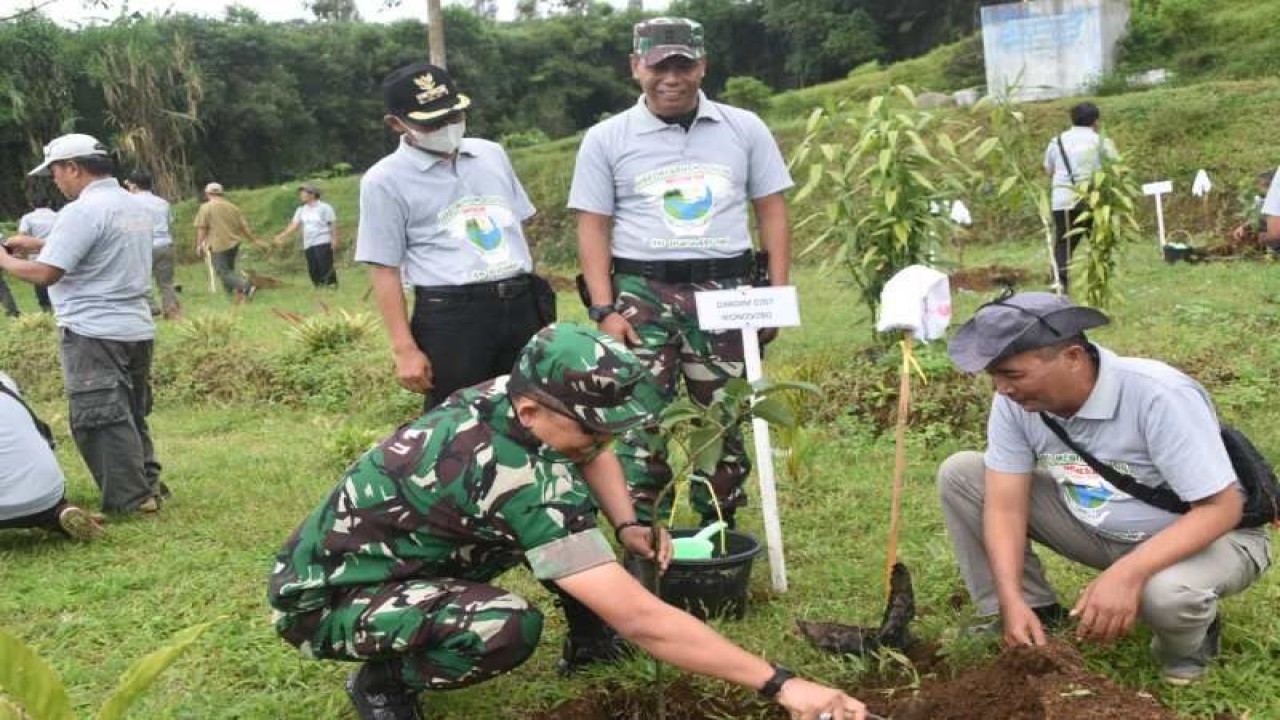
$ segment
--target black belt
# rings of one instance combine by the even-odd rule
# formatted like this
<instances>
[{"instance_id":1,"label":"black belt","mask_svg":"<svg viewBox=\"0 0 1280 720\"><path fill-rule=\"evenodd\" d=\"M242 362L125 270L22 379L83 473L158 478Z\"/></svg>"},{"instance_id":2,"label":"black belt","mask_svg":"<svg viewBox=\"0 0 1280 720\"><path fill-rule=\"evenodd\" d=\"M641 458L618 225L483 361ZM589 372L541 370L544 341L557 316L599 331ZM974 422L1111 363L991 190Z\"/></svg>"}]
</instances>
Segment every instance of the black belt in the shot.
<instances>
[{"instance_id":1,"label":"black belt","mask_svg":"<svg viewBox=\"0 0 1280 720\"><path fill-rule=\"evenodd\" d=\"M422 298L458 300L471 299L509 299L521 296L532 288L532 275L524 274L503 280L452 286L414 286L415 297Z\"/></svg>"},{"instance_id":2,"label":"black belt","mask_svg":"<svg viewBox=\"0 0 1280 720\"><path fill-rule=\"evenodd\" d=\"M719 258L661 261L642 261L624 258L613 258L612 265L615 273L641 276L645 278L659 281L688 283L714 280L746 278L753 273L753 254L749 251L740 255L727 258Z\"/></svg>"}]
</instances>

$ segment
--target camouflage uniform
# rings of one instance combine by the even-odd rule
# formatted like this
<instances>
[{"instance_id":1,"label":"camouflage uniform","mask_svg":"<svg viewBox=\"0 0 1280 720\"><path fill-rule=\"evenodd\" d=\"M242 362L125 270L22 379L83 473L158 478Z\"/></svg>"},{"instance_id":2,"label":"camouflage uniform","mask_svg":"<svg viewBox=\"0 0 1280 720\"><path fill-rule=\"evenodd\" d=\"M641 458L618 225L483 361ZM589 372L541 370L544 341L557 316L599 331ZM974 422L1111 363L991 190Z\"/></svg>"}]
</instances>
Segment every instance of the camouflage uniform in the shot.
<instances>
[{"instance_id":1,"label":"camouflage uniform","mask_svg":"<svg viewBox=\"0 0 1280 720\"><path fill-rule=\"evenodd\" d=\"M517 420L511 394L529 395L597 431L610 434L651 419L658 404L647 371L624 346L590 328L561 324L545 328L526 346L513 374L458 392L442 405L406 426L358 459L322 504L293 532L277 560L268 591L278 633L308 656L323 659L393 662L400 683L414 690L454 688L479 682L518 666L532 653L542 630L542 614L521 598L488 584L496 575L525 562L541 581L558 579L615 560L611 547L595 525L595 505L576 464L538 440Z\"/></svg>"},{"instance_id":2,"label":"camouflage uniform","mask_svg":"<svg viewBox=\"0 0 1280 720\"><path fill-rule=\"evenodd\" d=\"M619 312L630 322L641 339L641 345L631 349L647 365L658 382L664 405L676 399L678 377L683 376L690 399L705 406L728 379L745 376L742 339L737 331L709 331L699 328L694 297L694 292L736 288L746 280L716 280L698 283L668 283L625 274L614 274L614 284ZM615 448L635 500L637 516L648 522L654 500L673 475L668 461L666 440L651 427L633 430L621 436ZM740 426L725 432L723 451L710 481L723 514L730 515L748 499L742 487L751 467ZM705 519L717 517L707 486L696 479L690 489L690 504ZM670 493L659 511L665 514L670 508Z\"/></svg>"}]
</instances>

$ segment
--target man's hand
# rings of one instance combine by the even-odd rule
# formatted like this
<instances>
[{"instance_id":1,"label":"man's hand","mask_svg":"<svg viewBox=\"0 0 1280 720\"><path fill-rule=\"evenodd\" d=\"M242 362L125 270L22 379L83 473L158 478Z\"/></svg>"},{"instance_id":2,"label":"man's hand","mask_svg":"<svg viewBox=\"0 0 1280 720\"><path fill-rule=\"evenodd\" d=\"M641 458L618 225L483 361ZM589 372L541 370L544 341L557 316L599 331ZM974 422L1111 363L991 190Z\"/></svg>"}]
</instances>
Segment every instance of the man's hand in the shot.
<instances>
[{"instance_id":1,"label":"man's hand","mask_svg":"<svg viewBox=\"0 0 1280 720\"><path fill-rule=\"evenodd\" d=\"M604 318L598 325L599 330L611 336L630 347L635 347L641 345L641 339L629 321L622 317L621 313L614 312Z\"/></svg>"},{"instance_id":2,"label":"man's hand","mask_svg":"<svg viewBox=\"0 0 1280 720\"><path fill-rule=\"evenodd\" d=\"M25 235L16 235L4 240L5 249L11 254L27 254L39 252L44 247L44 241L34 237Z\"/></svg>"},{"instance_id":3,"label":"man's hand","mask_svg":"<svg viewBox=\"0 0 1280 720\"><path fill-rule=\"evenodd\" d=\"M1004 642L1008 647L1029 645L1040 646L1046 645L1046 638L1042 623L1031 607L1024 602L1017 602L1001 609L1004 632Z\"/></svg>"},{"instance_id":4,"label":"man's hand","mask_svg":"<svg viewBox=\"0 0 1280 720\"><path fill-rule=\"evenodd\" d=\"M653 543L653 527L638 525L632 525L624 528L619 535L624 548L632 554L650 560L654 560ZM661 531L661 542L657 560L660 574L665 572L669 564L672 553L672 546L670 534L664 527Z\"/></svg>"},{"instance_id":5,"label":"man's hand","mask_svg":"<svg viewBox=\"0 0 1280 720\"><path fill-rule=\"evenodd\" d=\"M199 241L201 242L197 242L196 248L198 256L203 257L209 252L209 247L207 242Z\"/></svg>"},{"instance_id":6,"label":"man's hand","mask_svg":"<svg viewBox=\"0 0 1280 720\"><path fill-rule=\"evenodd\" d=\"M1077 638L1102 642L1110 642L1126 635L1131 629L1137 617L1144 579L1129 572L1121 565L1117 564L1106 570L1085 588L1070 614L1078 619Z\"/></svg>"},{"instance_id":7,"label":"man's hand","mask_svg":"<svg viewBox=\"0 0 1280 720\"><path fill-rule=\"evenodd\" d=\"M787 710L792 720L817 720L821 718L831 718L831 720L863 720L867 718L866 708L863 703L841 691L799 678L792 678L785 681L775 700Z\"/></svg>"},{"instance_id":8,"label":"man's hand","mask_svg":"<svg viewBox=\"0 0 1280 720\"><path fill-rule=\"evenodd\" d=\"M426 355L416 347L396 351L394 355L396 364L396 372L398 380L402 386L411 391L425 394L433 385L433 376L431 364Z\"/></svg>"}]
</instances>

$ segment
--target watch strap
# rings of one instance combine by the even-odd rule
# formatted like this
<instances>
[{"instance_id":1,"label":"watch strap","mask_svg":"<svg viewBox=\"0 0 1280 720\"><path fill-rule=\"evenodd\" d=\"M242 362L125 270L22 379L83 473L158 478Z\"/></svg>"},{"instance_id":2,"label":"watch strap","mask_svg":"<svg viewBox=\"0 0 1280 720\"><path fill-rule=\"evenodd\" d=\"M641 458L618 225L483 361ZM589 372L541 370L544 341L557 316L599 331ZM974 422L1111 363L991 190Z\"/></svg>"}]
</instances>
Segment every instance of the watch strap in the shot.
<instances>
[{"instance_id":1,"label":"watch strap","mask_svg":"<svg viewBox=\"0 0 1280 720\"><path fill-rule=\"evenodd\" d=\"M793 679L796 676L790 670L780 665L773 663L769 663L775 672L764 684L758 691L759 695L768 700L774 700L787 680Z\"/></svg>"}]
</instances>

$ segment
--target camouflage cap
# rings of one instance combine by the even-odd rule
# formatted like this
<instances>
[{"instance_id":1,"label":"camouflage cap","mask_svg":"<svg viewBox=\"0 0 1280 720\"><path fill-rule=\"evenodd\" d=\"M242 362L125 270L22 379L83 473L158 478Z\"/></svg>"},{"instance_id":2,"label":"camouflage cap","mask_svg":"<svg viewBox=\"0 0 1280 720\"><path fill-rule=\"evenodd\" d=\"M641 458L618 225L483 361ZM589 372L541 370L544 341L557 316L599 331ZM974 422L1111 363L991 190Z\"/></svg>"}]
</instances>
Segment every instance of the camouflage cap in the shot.
<instances>
[{"instance_id":1,"label":"camouflage cap","mask_svg":"<svg viewBox=\"0 0 1280 720\"><path fill-rule=\"evenodd\" d=\"M679 55L695 60L701 59L705 53L703 25L698 22L684 18L660 17L635 24L633 32L633 53L641 58L646 65L655 65L669 57Z\"/></svg>"},{"instance_id":2,"label":"camouflage cap","mask_svg":"<svg viewBox=\"0 0 1280 720\"><path fill-rule=\"evenodd\" d=\"M571 416L593 431L616 434L656 419L663 405L657 384L641 360L615 338L589 327L570 323L557 323L542 329L523 348L512 371L508 386L510 393L529 396Z\"/></svg>"}]
</instances>

